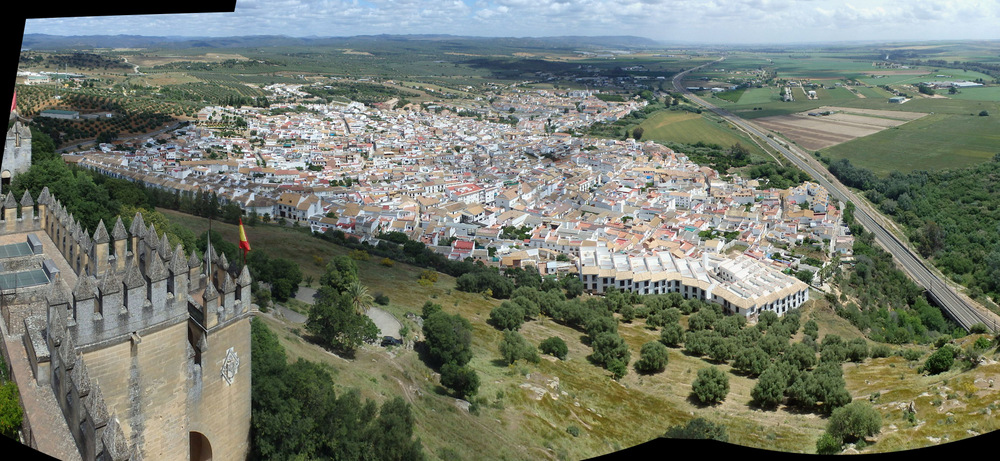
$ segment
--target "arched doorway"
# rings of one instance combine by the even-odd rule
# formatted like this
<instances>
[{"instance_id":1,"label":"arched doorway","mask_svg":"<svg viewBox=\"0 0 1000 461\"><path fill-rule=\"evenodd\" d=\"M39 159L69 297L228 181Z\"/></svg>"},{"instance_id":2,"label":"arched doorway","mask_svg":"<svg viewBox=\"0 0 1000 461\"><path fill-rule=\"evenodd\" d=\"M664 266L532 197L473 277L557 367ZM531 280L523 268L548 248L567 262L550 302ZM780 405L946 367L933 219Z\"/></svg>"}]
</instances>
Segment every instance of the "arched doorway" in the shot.
<instances>
[{"instance_id":1,"label":"arched doorway","mask_svg":"<svg viewBox=\"0 0 1000 461\"><path fill-rule=\"evenodd\" d=\"M198 432L190 432L190 461L210 461L212 458L212 450L211 445L206 436Z\"/></svg>"}]
</instances>

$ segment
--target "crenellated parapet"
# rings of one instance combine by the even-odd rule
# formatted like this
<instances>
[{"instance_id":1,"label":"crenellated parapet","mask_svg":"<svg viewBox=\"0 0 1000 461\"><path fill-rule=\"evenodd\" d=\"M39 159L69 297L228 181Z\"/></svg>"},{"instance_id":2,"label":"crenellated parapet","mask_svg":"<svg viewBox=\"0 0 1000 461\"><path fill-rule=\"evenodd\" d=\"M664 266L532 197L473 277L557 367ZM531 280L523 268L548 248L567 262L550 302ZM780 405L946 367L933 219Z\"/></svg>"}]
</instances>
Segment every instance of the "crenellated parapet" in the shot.
<instances>
[{"instance_id":1,"label":"crenellated parapet","mask_svg":"<svg viewBox=\"0 0 1000 461\"><path fill-rule=\"evenodd\" d=\"M83 460L108 459L127 459L125 458L107 458L107 448L104 442L111 418L100 384L91 378L91 374L70 331L72 322L68 321L66 308L68 301L56 292L50 298L50 305L44 329L46 335L41 335L34 327L29 330L38 337L44 336L45 340L33 348L37 356L47 359L44 367L35 368L36 378L39 383L49 382ZM43 371L47 372L47 376L39 376ZM126 442L125 451L129 449Z\"/></svg>"},{"instance_id":2,"label":"crenellated parapet","mask_svg":"<svg viewBox=\"0 0 1000 461\"><path fill-rule=\"evenodd\" d=\"M221 459L245 459L250 416L250 356L251 279L249 268L231 262L209 244L204 258L175 244L137 213L128 227L123 219L103 220L90 230L45 189L35 199L27 192L18 201L10 192L0 196L0 232L26 234L17 255L4 258L5 271L34 271L45 276L47 283L19 289L19 293L38 293L34 298L22 300L12 318L19 332L36 388L51 389L55 407L68 424L44 425L61 440L73 440L83 460L184 459L209 447ZM202 439L191 439L196 432Z\"/></svg>"},{"instance_id":3,"label":"crenellated parapet","mask_svg":"<svg viewBox=\"0 0 1000 461\"><path fill-rule=\"evenodd\" d=\"M250 312L250 279L245 266L238 274L225 256L218 254L210 245L204 260L193 253L187 254L179 244L172 248L165 233L158 233L154 224L147 225L141 213L136 213L128 230L119 216L110 231L102 219L93 230L86 229L45 187L35 201L27 191L18 203L10 192L3 199L2 226L44 231L76 275L76 285L64 296L51 297L49 304L54 300L63 301L68 332L79 346L120 339L147 329L183 321L193 317L206 331Z\"/></svg>"}]
</instances>

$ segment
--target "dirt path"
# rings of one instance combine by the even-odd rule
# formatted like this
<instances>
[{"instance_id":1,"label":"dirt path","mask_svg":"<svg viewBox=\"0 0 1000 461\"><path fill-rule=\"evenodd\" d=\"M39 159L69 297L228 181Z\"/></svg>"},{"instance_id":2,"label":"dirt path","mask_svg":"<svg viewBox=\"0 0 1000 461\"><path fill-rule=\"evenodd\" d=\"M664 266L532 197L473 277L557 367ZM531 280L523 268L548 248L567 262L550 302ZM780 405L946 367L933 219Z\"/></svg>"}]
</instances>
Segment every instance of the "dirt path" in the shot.
<instances>
[{"instance_id":1,"label":"dirt path","mask_svg":"<svg viewBox=\"0 0 1000 461\"><path fill-rule=\"evenodd\" d=\"M368 310L367 314L373 321L379 329L381 336L391 336L396 338L400 338L399 331L401 327L401 323L391 314L377 307L372 307Z\"/></svg>"}]
</instances>

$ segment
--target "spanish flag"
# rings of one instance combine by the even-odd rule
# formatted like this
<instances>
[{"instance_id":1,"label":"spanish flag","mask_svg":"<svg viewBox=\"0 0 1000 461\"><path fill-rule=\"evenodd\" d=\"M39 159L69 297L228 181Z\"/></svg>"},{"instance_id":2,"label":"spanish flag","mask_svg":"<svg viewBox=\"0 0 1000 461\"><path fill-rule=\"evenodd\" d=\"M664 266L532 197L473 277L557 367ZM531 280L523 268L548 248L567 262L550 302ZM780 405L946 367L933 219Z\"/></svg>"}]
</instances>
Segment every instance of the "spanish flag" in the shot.
<instances>
[{"instance_id":1,"label":"spanish flag","mask_svg":"<svg viewBox=\"0 0 1000 461\"><path fill-rule=\"evenodd\" d=\"M239 248L243 250L245 258L246 252L252 250L246 236L243 224L241 218L239 221L239 231L240 239Z\"/></svg>"}]
</instances>

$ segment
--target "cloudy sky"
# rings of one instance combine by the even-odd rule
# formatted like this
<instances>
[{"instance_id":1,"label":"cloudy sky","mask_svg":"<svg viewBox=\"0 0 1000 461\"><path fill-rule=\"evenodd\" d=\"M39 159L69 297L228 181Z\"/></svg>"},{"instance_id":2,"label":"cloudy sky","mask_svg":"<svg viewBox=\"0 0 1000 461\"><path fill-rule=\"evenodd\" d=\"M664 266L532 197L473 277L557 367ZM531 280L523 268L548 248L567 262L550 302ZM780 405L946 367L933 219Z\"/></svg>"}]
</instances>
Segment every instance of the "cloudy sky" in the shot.
<instances>
[{"instance_id":1,"label":"cloudy sky","mask_svg":"<svg viewBox=\"0 0 1000 461\"><path fill-rule=\"evenodd\" d=\"M33 19L25 22L25 32L64 35L118 34L172 36L286 35L299 37L316 36L320 37L380 34L437 34L529 37L571 35L634 35L656 40L708 43L775 43L868 40L1000 39L1000 0L538 0L237 0L234 13Z\"/></svg>"}]
</instances>

